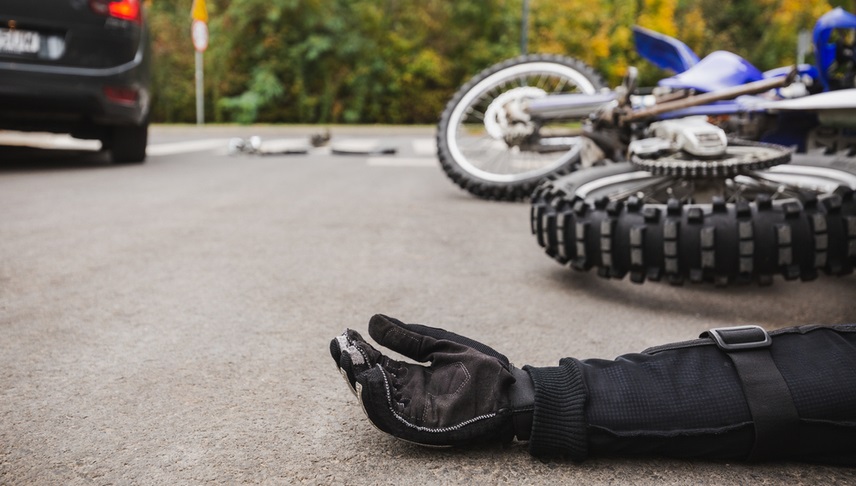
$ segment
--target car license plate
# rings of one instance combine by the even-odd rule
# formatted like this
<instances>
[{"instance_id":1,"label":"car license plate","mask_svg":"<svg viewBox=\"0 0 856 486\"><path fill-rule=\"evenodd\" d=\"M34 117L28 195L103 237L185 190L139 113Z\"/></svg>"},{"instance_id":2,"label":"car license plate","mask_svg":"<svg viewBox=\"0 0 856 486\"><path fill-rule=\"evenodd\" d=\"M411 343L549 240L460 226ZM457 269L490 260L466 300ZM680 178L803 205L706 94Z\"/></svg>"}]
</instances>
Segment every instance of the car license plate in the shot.
<instances>
[{"instance_id":1,"label":"car license plate","mask_svg":"<svg viewBox=\"0 0 856 486\"><path fill-rule=\"evenodd\" d=\"M23 54L33 54L39 52L41 40L38 32L25 30L0 28L0 53Z\"/></svg>"}]
</instances>

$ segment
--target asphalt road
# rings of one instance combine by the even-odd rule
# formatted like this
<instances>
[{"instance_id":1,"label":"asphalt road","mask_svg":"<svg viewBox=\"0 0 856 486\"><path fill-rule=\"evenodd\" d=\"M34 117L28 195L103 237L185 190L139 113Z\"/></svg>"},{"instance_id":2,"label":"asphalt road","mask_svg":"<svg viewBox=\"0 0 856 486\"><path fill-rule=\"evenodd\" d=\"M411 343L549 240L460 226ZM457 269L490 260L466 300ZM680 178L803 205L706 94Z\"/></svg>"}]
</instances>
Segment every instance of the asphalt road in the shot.
<instances>
[{"instance_id":1,"label":"asphalt road","mask_svg":"<svg viewBox=\"0 0 856 486\"><path fill-rule=\"evenodd\" d=\"M454 484L853 484L856 470L794 463L756 465L661 459L592 459L585 462L543 462L530 458L523 444L459 450L429 450L394 440L373 429L336 371L328 351L329 340L348 326L363 331L371 314L385 313L408 321L443 327L482 340L507 354L516 364L553 365L563 356L610 358L659 344L692 338L711 327L752 323L774 329L798 324L851 322L856 318L856 277L823 277L808 283L777 281L771 287L637 284L565 269L543 254L528 230L529 205L480 201L454 187L439 170L431 152L432 128L333 128L331 143L361 141L397 148L396 155L344 156L318 151L305 155L227 156L228 138L259 133L267 140L298 143L319 130L312 127L214 128L154 127L148 161L143 165L111 166L97 153L49 138L44 143L64 150L22 148L6 137L0 153L0 484Z\"/></svg>"}]
</instances>

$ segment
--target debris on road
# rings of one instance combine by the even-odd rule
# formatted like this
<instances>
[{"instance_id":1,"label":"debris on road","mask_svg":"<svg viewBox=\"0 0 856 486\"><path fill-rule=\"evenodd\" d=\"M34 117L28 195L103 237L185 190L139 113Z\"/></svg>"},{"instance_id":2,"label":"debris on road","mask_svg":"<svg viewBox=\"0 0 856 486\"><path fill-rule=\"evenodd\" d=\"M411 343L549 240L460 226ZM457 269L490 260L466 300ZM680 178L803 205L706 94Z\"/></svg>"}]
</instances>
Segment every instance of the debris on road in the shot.
<instances>
[{"instance_id":1,"label":"debris on road","mask_svg":"<svg viewBox=\"0 0 856 486\"><path fill-rule=\"evenodd\" d=\"M229 141L228 151L229 155L247 154L254 155L304 155L309 153L310 146L307 141L300 139L285 139L273 140L262 142L261 136L253 136L248 139L234 138Z\"/></svg>"},{"instance_id":2,"label":"debris on road","mask_svg":"<svg viewBox=\"0 0 856 486\"><path fill-rule=\"evenodd\" d=\"M357 140L345 140L331 144L331 153L335 155L364 155L368 156L377 155L393 155L397 153L397 149L392 146L379 144L376 140Z\"/></svg>"},{"instance_id":3,"label":"debris on road","mask_svg":"<svg viewBox=\"0 0 856 486\"><path fill-rule=\"evenodd\" d=\"M228 152L231 155L247 154L252 155L307 155L311 150L325 148L330 142L332 137L328 129L323 133L311 135L308 140L300 139L283 139L263 141L260 136L253 136L249 138L233 138L229 141ZM347 139L330 144L329 153L336 155L361 155L365 156L386 155L394 155L399 151L393 146L380 144L377 140Z\"/></svg>"}]
</instances>

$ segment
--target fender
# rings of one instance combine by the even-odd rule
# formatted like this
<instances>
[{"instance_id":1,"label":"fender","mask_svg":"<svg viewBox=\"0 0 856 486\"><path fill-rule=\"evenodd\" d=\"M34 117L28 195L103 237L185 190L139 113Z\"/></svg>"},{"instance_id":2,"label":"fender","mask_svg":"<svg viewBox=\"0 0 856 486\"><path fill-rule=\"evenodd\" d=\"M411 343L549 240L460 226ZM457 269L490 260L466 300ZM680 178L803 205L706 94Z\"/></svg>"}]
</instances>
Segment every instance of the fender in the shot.
<instances>
[{"instance_id":1,"label":"fender","mask_svg":"<svg viewBox=\"0 0 856 486\"><path fill-rule=\"evenodd\" d=\"M700 58L692 49L678 39L647 29L634 25L633 32L635 45L638 52L641 56L662 69L672 70L676 73L681 73L687 70L699 62Z\"/></svg>"},{"instance_id":2,"label":"fender","mask_svg":"<svg viewBox=\"0 0 856 486\"><path fill-rule=\"evenodd\" d=\"M779 110L810 111L815 112L831 110L844 110L853 111L856 116L856 89L845 89L834 91L826 92L799 98L762 103L757 106L763 109L770 110Z\"/></svg>"}]
</instances>

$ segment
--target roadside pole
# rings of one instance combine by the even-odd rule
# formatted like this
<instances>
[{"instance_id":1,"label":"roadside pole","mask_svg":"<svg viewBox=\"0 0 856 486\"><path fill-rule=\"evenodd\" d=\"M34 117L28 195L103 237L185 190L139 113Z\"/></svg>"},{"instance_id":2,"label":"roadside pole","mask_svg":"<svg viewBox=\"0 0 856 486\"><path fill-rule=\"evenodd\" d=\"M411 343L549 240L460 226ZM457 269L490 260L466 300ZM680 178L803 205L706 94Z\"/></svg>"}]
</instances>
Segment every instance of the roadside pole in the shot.
<instances>
[{"instance_id":1,"label":"roadside pole","mask_svg":"<svg viewBox=\"0 0 856 486\"><path fill-rule=\"evenodd\" d=\"M196 101L196 111L197 125L204 125L204 62L203 53L207 49L209 38L207 24L208 18L205 0L194 0L191 12L192 21L191 32L192 39L195 50L195 79Z\"/></svg>"},{"instance_id":2,"label":"roadside pole","mask_svg":"<svg viewBox=\"0 0 856 486\"><path fill-rule=\"evenodd\" d=\"M520 42L521 48L521 55L524 55L528 53L528 34L529 12L530 9L529 4L529 0L523 0L521 20L521 38Z\"/></svg>"},{"instance_id":3,"label":"roadside pole","mask_svg":"<svg viewBox=\"0 0 856 486\"><path fill-rule=\"evenodd\" d=\"M203 53L196 50L195 57L195 64L196 68L195 72L196 94L196 113L197 125L204 125L204 92Z\"/></svg>"}]
</instances>

